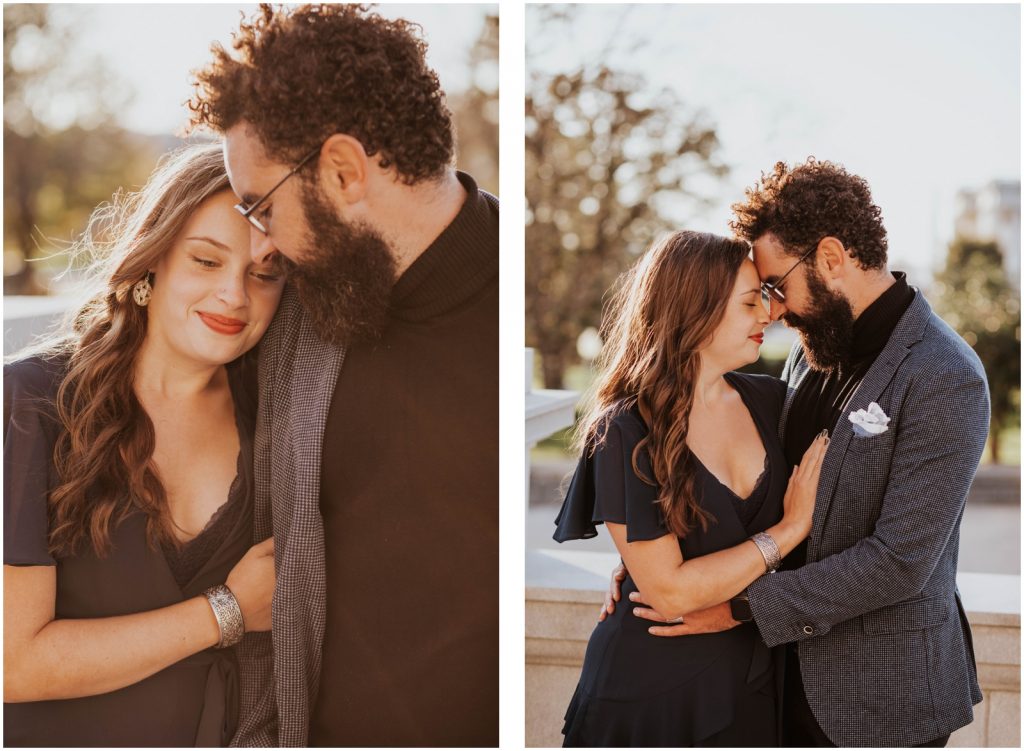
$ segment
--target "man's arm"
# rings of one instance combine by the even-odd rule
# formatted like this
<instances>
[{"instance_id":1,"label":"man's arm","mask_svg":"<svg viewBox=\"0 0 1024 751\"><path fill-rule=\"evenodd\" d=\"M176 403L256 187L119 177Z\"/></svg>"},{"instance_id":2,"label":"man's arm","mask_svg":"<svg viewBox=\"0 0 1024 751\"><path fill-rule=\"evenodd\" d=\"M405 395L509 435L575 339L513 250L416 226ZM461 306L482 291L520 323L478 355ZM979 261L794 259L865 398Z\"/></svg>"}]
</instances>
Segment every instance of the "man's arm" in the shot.
<instances>
[{"instance_id":1,"label":"man's arm","mask_svg":"<svg viewBox=\"0 0 1024 751\"><path fill-rule=\"evenodd\" d=\"M273 671L273 645L270 631L248 634L236 648L239 660L240 696L240 713L238 729L230 743L231 747L270 747L278 745L277 716Z\"/></svg>"},{"instance_id":2,"label":"man's arm","mask_svg":"<svg viewBox=\"0 0 1024 751\"><path fill-rule=\"evenodd\" d=\"M911 597L923 590L960 520L966 497L986 441L989 421L989 400L984 377L967 369L937 374L910 394L904 408L881 510L872 534L846 550L800 568L761 577L748 588L751 610L767 646L824 635L836 624Z\"/></svg>"}]
</instances>

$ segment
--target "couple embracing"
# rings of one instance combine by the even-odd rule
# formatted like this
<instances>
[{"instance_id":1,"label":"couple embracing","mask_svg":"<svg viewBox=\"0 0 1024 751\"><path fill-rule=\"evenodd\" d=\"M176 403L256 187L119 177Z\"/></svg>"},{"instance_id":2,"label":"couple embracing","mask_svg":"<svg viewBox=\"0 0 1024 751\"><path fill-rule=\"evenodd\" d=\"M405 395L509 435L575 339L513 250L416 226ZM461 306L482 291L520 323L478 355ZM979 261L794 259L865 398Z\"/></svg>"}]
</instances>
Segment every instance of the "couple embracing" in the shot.
<instances>
[{"instance_id":1,"label":"couple embracing","mask_svg":"<svg viewBox=\"0 0 1024 751\"><path fill-rule=\"evenodd\" d=\"M565 746L944 746L953 731L972 722L972 706L981 700L969 627L956 587L959 528L967 495L987 437L989 418L988 382L978 357L901 274L888 269L886 232L865 181L837 165L812 159L791 169L781 162L733 207L735 239L682 231L657 244L628 272L611 308L605 347L591 405L578 430L581 457L557 521L557 541L590 537L605 523L622 558L585 656L582 675L565 717ZM779 379L735 371L756 360L766 325L779 318L800 333Z\"/></svg>"},{"instance_id":2,"label":"couple embracing","mask_svg":"<svg viewBox=\"0 0 1024 751\"><path fill-rule=\"evenodd\" d=\"M221 48L199 76L192 121L221 133L222 142L184 148L163 161L144 188L96 214L109 240L81 244L97 255L96 287L68 330L4 367L4 739L7 746L497 745L497 200L453 167L452 119L417 27L348 5L260 8L239 30L234 58ZM435 597L441 583L452 598Z\"/></svg>"}]
</instances>

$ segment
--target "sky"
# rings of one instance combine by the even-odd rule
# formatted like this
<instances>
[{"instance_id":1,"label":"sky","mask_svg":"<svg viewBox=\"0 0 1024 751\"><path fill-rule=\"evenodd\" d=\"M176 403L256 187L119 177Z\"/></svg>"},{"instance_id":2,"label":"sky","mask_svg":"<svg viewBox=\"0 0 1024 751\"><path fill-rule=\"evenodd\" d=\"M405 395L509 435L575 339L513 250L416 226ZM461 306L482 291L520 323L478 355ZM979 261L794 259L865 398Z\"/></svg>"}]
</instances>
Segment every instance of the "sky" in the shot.
<instances>
[{"instance_id":1,"label":"sky","mask_svg":"<svg viewBox=\"0 0 1024 751\"><path fill-rule=\"evenodd\" d=\"M993 179L1020 179L1020 8L1016 5L635 5L579 6L571 26L541 27L538 9L527 7L528 69L553 72L602 59L615 68L644 74L653 89L672 88L693 108L703 110L716 127L731 174L715 191L715 208L686 222L691 229L726 233L730 204L778 160L797 162L811 155L839 162L868 181L888 229L891 266L925 277L940 267L953 229L955 193L962 188L979 188Z\"/></svg>"},{"instance_id":2,"label":"sky","mask_svg":"<svg viewBox=\"0 0 1024 751\"><path fill-rule=\"evenodd\" d=\"M188 119L183 104L192 94L189 71L204 66L210 58L209 49L213 41L219 41L230 50L230 33L237 28L241 10L249 17L257 5L203 3L184 5L79 5L54 7L54 14L65 13L65 21L75 27L75 54L100 57L108 62L118 77L134 90L134 99L123 115L122 125L132 130L149 134L176 133ZM443 86L447 91L464 90L470 82L466 58L482 27L484 16L496 9L496 5L418 5L393 4L378 6L377 11L388 17L401 17L421 23L429 46L428 61L437 71Z\"/></svg>"}]
</instances>

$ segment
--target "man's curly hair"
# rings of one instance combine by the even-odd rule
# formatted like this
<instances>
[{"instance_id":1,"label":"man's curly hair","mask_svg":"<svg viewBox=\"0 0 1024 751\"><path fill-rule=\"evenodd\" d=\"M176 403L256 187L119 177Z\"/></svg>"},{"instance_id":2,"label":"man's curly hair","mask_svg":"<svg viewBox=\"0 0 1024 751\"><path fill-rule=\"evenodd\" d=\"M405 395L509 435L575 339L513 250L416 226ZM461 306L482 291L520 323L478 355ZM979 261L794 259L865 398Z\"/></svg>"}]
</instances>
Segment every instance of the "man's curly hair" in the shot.
<instances>
[{"instance_id":1,"label":"man's curly hair","mask_svg":"<svg viewBox=\"0 0 1024 751\"><path fill-rule=\"evenodd\" d=\"M792 256L802 255L827 236L835 237L841 241L854 260L864 269L883 269L887 262L887 234L882 222L881 209L873 203L869 188L865 180L848 172L840 165L810 157L807 161L790 169L784 162L778 162L770 174L762 173L760 183L745 191L746 200L732 205L734 218L729 224L735 234L751 243L767 233L772 233Z\"/></svg>"},{"instance_id":2,"label":"man's curly hair","mask_svg":"<svg viewBox=\"0 0 1024 751\"><path fill-rule=\"evenodd\" d=\"M251 126L269 156L280 161L297 161L332 134L343 133L358 139L368 155L379 154L382 168L394 167L405 185L439 177L452 160L454 146L451 117L436 73L426 65L422 27L409 21L385 19L362 5L327 4L275 9L263 3L251 20L243 20L233 39L234 57L218 43L213 46L214 62L196 73L195 94L188 104L193 128L202 124L222 133L243 120Z\"/></svg>"}]
</instances>

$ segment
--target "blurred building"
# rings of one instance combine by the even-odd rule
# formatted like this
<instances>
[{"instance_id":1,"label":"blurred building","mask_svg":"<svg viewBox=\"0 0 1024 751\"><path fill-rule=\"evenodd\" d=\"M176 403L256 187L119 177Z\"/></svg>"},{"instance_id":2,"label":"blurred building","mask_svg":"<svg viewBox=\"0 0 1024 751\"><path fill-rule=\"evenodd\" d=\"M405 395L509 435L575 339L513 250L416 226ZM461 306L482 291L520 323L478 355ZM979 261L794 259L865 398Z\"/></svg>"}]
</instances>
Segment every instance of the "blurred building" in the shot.
<instances>
[{"instance_id":1,"label":"blurred building","mask_svg":"<svg viewBox=\"0 0 1024 751\"><path fill-rule=\"evenodd\" d=\"M997 242L1003 255L1004 264L1009 280L1015 287L1019 288L1021 268L1021 181L1006 181L996 180L977 190L961 190L957 195L955 228L957 235L971 239Z\"/></svg>"}]
</instances>

